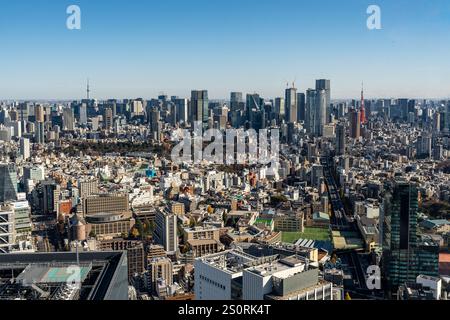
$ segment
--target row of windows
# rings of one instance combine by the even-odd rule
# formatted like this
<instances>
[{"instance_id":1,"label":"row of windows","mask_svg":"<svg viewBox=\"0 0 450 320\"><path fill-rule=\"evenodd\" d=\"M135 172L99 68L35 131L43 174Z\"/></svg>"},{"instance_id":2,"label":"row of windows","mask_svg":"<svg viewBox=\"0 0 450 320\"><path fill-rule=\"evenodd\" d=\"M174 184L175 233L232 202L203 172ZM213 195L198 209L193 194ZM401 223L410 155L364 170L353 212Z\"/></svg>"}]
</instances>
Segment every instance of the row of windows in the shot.
<instances>
[{"instance_id":1,"label":"row of windows","mask_svg":"<svg viewBox=\"0 0 450 320\"><path fill-rule=\"evenodd\" d=\"M226 288L225 286L210 279L202 275L200 275L200 279L202 279L202 280L211 284L223 290L227 289Z\"/></svg>"}]
</instances>

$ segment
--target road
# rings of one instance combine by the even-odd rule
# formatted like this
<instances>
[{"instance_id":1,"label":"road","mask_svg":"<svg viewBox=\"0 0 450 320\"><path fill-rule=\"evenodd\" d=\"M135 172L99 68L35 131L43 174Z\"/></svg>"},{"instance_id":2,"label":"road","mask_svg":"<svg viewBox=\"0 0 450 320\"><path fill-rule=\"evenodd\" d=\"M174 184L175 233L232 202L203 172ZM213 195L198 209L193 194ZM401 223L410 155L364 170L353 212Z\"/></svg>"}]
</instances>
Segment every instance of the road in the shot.
<instances>
[{"instance_id":1,"label":"road","mask_svg":"<svg viewBox=\"0 0 450 320\"><path fill-rule=\"evenodd\" d=\"M354 231L361 237L353 217L346 212L334 178L331 172L331 158L322 157L320 161L324 169L324 177L332 207L331 228L336 231ZM367 294L366 276L366 272L363 268L358 253L354 250L344 250L346 251L336 252L345 267L345 272L351 275L353 280L352 284L346 286L345 290L349 292Z\"/></svg>"},{"instance_id":2,"label":"road","mask_svg":"<svg viewBox=\"0 0 450 320\"><path fill-rule=\"evenodd\" d=\"M331 173L330 164L330 159L322 157L321 160L321 165L323 166L323 170L325 181L327 188L332 207L332 211L333 213L331 218L332 228L334 230L341 230L345 229L349 227L349 221L347 217L343 203L341 199L334 179Z\"/></svg>"}]
</instances>

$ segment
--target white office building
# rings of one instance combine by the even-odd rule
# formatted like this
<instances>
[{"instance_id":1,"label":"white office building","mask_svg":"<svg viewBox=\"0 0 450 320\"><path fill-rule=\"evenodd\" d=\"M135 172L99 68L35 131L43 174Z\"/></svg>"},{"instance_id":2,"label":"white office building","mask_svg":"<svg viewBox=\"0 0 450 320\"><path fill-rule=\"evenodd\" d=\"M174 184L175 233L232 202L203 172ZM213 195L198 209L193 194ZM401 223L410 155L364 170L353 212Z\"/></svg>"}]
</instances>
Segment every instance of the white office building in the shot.
<instances>
[{"instance_id":1,"label":"white office building","mask_svg":"<svg viewBox=\"0 0 450 320\"><path fill-rule=\"evenodd\" d=\"M194 263L195 273L195 284L194 288L196 300L234 300L242 298L242 279L243 271L246 265L259 260L255 257L237 250L230 250L196 259Z\"/></svg>"},{"instance_id":2,"label":"white office building","mask_svg":"<svg viewBox=\"0 0 450 320\"><path fill-rule=\"evenodd\" d=\"M158 210L155 217L155 222L156 226L154 234L155 239L156 243L162 245L167 253L175 253L178 248L177 220L177 215L164 211Z\"/></svg>"},{"instance_id":3,"label":"white office building","mask_svg":"<svg viewBox=\"0 0 450 320\"><path fill-rule=\"evenodd\" d=\"M334 287L332 283L319 278L319 271L317 267L310 264L307 258L297 255L281 258L277 255L258 258L238 250L231 250L196 259L194 264L195 270L195 295L197 300L331 300L342 299L343 293L341 287Z\"/></svg>"}]
</instances>

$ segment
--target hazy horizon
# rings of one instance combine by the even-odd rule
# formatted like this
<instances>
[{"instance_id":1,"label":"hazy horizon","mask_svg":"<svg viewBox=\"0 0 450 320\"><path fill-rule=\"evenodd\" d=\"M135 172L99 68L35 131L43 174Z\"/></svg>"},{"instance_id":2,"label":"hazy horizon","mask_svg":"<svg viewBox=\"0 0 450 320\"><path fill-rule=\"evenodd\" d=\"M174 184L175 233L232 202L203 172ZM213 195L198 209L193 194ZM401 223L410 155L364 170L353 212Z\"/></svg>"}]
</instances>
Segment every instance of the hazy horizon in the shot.
<instances>
[{"instance_id":1,"label":"hazy horizon","mask_svg":"<svg viewBox=\"0 0 450 320\"><path fill-rule=\"evenodd\" d=\"M0 55L0 100L78 100L85 97L86 77L91 79L91 96L100 100L117 97L155 97L161 93L189 98L191 89L207 89L212 99L227 99L231 91L250 93L256 92L267 98L283 96L286 83L295 81L296 87L302 92L314 87L316 79L331 79L331 94L334 99L358 99L363 80L367 99L379 97L446 99L450 96L450 32L450 2L445 0L427 1L349 0L342 3L331 0L324 0L319 3L297 0L243 0L213 1L207 0L119 1L80 0L76 1L21 0L2 3L0 13L0 37L3 49ZM77 4L81 10L81 30L70 30L66 28L67 6ZM367 25L367 7L374 4L381 8L381 30L368 30Z\"/></svg>"}]
</instances>

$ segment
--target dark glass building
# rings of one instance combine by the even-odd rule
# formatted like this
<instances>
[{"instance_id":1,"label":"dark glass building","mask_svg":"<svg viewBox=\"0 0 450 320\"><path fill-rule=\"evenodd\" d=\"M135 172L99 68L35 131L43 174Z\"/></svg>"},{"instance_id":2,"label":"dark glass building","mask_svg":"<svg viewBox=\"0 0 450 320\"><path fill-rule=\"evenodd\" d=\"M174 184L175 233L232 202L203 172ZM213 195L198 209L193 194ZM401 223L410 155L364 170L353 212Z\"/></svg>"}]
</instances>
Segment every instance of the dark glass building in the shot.
<instances>
[{"instance_id":1,"label":"dark glass building","mask_svg":"<svg viewBox=\"0 0 450 320\"><path fill-rule=\"evenodd\" d=\"M418 192L417 188L414 184L401 180L397 180L394 184L392 190L388 191L385 197L383 206L384 206L383 218L381 220L383 231L382 237L383 245L383 272L385 287L388 291L395 292L399 285L409 282L415 282L418 275L438 276L438 265L439 248L437 244L418 235L417 225L418 197Z\"/></svg>"},{"instance_id":2,"label":"dark glass building","mask_svg":"<svg viewBox=\"0 0 450 320\"><path fill-rule=\"evenodd\" d=\"M17 198L18 187L17 186L17 179L16 166L13 164L0 164L0 202L5 202L11 200L16 200Z\"/></svg>"}]
</instances>

